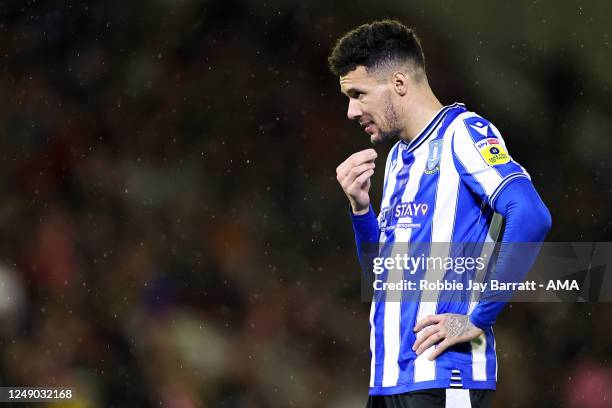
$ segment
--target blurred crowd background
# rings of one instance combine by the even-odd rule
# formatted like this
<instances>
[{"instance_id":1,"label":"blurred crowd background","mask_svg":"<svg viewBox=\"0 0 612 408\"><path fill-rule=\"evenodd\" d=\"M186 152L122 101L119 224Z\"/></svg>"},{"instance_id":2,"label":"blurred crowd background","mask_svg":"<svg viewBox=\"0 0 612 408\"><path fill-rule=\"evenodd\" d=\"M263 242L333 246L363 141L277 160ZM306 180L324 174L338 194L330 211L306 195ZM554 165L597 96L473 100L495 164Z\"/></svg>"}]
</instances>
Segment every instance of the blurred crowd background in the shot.
<instances>
[{"instance_id":1,"label":"blurred crowd background","mask_svg":"<svg viewBox=\"0 0 612 408\"><path fill-rule=\"evenodd\" d=\"M155 0L99 2L29 0L0 3L0 385L74 387L74 407L361 407L365 404L369 374L367 304L360 302L359 272L345 198L335 180L335 167L353 152L369 146L368 136L346 118L347 101L327 67L326 57L337 38L356 25L390 16L418 29L424 47L431 85L444 105L458 101L492 121L501 130L513 156L527 168L554 218L550 241L610 241L612 184L610 2L505 2L348 1L324 2ZM511 304L496 325L500 380L494 407L611 407L612 304ZM372 194L378 207L383 174L375 174ZM383 158L390 146L376 147Z\"/></svg>"}]
</instances>

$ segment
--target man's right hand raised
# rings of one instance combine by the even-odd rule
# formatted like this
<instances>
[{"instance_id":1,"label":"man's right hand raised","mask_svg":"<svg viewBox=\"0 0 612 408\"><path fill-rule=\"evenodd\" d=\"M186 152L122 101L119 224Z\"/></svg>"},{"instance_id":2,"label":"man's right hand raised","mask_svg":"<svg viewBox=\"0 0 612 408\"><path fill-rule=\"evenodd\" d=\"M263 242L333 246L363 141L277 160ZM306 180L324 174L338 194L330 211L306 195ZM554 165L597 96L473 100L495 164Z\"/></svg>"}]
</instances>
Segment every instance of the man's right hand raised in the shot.
<instances>
[{"instance_id":1,"label":"man's right hand raised","mask_svg":"<svg viewBox=\"0 0 612 408\"><path fill-rule=\"evenodd\" d=\"M348 198L354 214L361 215L368 212L370 203L369 190L371 185L370 178L374 173L375 164L374 161L377 156L376 150L370 148L354 153L336 168L337 179Z\"/></svg>"}]
</instances>

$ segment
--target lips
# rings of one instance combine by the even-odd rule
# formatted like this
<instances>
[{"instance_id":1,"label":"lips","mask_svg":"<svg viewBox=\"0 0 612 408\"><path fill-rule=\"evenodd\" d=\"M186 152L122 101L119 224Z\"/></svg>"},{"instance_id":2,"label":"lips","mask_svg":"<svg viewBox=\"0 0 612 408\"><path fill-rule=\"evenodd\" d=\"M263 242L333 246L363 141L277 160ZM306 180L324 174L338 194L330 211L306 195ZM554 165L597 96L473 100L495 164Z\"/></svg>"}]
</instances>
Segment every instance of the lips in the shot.
<instances>
[{"instance_id":1,"label":"lips","mask_svg":"<svg viewBox=\"0 0 612 408\"><path fill-rule=\"evenodd\" d=\"M366 133L371 134L374 132L374 123L372 122L367 122L362 124Z\"/></svg>"}]
</instances>

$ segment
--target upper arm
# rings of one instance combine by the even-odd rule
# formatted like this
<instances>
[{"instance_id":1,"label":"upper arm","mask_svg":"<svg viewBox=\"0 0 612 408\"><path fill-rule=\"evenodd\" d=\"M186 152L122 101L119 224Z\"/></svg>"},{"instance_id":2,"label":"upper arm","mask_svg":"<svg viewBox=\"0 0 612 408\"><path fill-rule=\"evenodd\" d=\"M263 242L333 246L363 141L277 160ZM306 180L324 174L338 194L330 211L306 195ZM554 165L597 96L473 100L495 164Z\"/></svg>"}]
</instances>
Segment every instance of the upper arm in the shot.
<instances>
[{"instance_id":1,"label":"upper arm","mask_svg":"<svg viewBox=\"0 0 612 408\"><path fill-rule=\"evenodd\" d=\"M452 147L455 166L462 180L467 184L470 189L493 208L499 192L512 180L519 178L530 178L527 172L511 157L499 132L491 123L479 116L467 114L458 117L454 126Z\"/></svg>"}]
</instances>

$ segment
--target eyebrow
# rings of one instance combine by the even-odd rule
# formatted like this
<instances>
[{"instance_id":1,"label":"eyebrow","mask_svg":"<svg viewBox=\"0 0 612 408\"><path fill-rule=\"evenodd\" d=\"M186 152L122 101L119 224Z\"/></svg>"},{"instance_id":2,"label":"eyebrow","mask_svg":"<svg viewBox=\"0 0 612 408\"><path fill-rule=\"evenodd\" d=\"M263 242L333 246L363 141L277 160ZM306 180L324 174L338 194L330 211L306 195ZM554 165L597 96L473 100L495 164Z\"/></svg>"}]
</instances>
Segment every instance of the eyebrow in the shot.
<instances>
[{"instance_id":1,"label":"eyebrow","mask_svg":"<svg viewBox=\"0 0 612 408\"><path fill-rule=\"evenodd\" d=\"M359 93L363 93L366 92L361 89L351 87L342 92L344 94L350 97L351 97L351 94Z\"/></svg>"}]
</instances>

